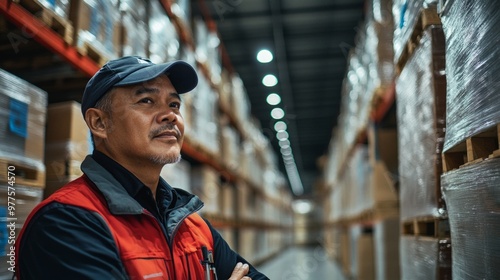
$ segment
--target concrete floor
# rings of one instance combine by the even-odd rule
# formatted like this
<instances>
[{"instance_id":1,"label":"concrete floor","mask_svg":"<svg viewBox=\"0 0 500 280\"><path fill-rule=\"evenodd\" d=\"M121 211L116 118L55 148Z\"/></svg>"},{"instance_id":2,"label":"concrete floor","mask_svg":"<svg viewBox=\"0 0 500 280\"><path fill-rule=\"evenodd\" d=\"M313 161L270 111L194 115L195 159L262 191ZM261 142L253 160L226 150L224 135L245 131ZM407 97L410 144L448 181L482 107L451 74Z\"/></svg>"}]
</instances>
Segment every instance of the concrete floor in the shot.
<instances>
[{"instance_id":1,"label":"concrete floor","mask_svg":"<svg viewBox=\"0 0 500 280\"><path fill-rule=\"evenodd\" d=\"M272 280L316 280L320 279L339 280L346 280L342 273L340 266L329 258L321 246L306 247L292 247L283 252L265 263L256 268L268 276Z\"/></svg>"}]
</instances>

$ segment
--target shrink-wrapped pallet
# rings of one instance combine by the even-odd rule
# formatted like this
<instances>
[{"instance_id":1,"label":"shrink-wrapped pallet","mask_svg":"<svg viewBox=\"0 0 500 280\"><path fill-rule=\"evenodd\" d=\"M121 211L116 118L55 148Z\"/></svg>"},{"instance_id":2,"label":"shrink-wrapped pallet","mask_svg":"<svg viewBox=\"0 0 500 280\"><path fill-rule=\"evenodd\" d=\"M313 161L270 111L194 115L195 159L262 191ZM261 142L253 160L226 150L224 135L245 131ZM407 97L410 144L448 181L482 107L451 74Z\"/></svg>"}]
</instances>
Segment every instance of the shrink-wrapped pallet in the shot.
<instances>
[{"instance_id":1,"label":"shrink-wrapped pallet","mask_svg":"<svg viewBox=\"0 0 500 280\"><path fill-rule=\"evenodd\" d=\"M453 245L452 256L452 265L453 279L496 279L500 274L500 217L500 158L494 158L445 173L442 177L442 187L447 206Z\"/></svg>"},{"instance_id":2,"label":"shrink-wrapped pallet","mask_svg":"<svg viewBox=\"0 0 500 280\"><path fill-rule=\"evenodd\" d=\"M445 206L442 199L439 177L442 169L441 162L441 155L445 130L446 105L445 101L446 88L445 67L444 38L441 27L430 26L423 34L420 44L416 49L396 81L398 130L401 220L417 217L426 216L438 217L444 215Z\"/></svg>"}]
</instances>

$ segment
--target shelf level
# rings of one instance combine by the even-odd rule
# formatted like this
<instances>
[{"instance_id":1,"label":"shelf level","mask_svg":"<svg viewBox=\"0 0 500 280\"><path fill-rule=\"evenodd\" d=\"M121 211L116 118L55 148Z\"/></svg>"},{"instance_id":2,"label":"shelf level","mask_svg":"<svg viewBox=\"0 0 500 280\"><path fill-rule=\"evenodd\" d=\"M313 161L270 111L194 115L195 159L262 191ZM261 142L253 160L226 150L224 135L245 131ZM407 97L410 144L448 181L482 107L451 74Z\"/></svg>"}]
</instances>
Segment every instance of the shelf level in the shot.
<instances>
[{"instance_id":1,"label":"shelf level","mask_svg":"<svg viewBox=\"0 0 500 280\"><path fill-rule=\"evenodd\" d=\"M23 38L12 38L17 40L26 39L33 39L42 45L46 48L59 55L66 60L77 69L88 75L90 77L100 68L96 63L89 58L78 53L78 52L74 47L67 44L62 37L39 20L21 6L8 0L0 0L0 12L10 21L22 29L23 34Z\"/></svg>"}]
</instances>

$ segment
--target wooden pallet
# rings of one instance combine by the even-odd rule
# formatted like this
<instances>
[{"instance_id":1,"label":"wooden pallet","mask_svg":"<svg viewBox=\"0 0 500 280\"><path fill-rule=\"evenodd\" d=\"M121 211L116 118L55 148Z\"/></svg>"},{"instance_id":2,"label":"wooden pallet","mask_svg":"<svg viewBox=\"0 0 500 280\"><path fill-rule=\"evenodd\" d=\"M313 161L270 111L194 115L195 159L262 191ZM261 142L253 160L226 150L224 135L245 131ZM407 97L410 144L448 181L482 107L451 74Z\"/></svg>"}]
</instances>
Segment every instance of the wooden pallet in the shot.
<instances>
[{"instance_id":1,"label":"wooden pallet","mask_svg":"<svg viewBox=\"0 0 500 280\"><path fill-rule=\"evenodd\" d=\"M424 237L445 238L450 237L450 229L449 222L447 218L442 218L429 216L427 217L420 217L412 219L402 222L402 235L408 235Z\"/></svg>"},{"instance_id":2,"label":"wooden pallet","mask_svg":"<svg viewBox=\"0 0 500 280\"><path fill-rule=\"evenodd\" d=\"M57 14L52 10L46 7L42 4L36 0L16 0L16 2L27 10L62 37L65 42L70 45L73 43L73 27L70 21L62 17Z\"/></svg>"},{"instance_id":3,"label":"wooden pallet","mask_svg":"<svg viewBox=\"0 0 500 280\"><path fill-rule=\"evenodd\" d=\"M418 45L423 33L426 28L432 25L441 25L441 20L438 14L435 6L434 6L421 10L416 23L413 28L412 33L410 37L404 46L401 54L396 64L396 73L399 75L406 64L408 60L412 55Z\"/></svg>"},{"instance_id":4,"label":"wooden pallet","mask_svg":"<svg viewBox=\"0 0 500 280\"><path fill-rule=\"evenodd\" d=\"M94 61L100 66L103 66L109 59L107 56L102 53L99 49L95 47L92 43L85 40L81 40L83 41L77 45L76 48L79 54L83 56L87 56L88 57Z\"/></svg>"},{"instance_id":5,"label":"wooden pallet","mask_svg":"<svg viewBox=\"0 0 500 280\"><path fill-rule=\"evenodd\" d=\"M4 184L8 184L12 182L14 187L17 185L24 186L44 188L45 184L45 170L40 170L35 167L29 165L16 160L0 158L0 181ZM9 175L9 171L11 171L10 166L14 166L13 174L14 172L15 176ZM10 179L10 177L14 177L14 180Z\"/></svg>"},{"instance_id":6,"label":"wooden pallet","mask_svg":"<svg viewBox=\"0 0 500 280\"><path fill-rule=\"evenodd\" d=\"M498 124L493 127L479 134L467 138L452 148L443 153L442 162L443 160L443 172L447 172L465 166L483 161L483 159L500 157L500 124Z\"/></svg>"}]
</instances>

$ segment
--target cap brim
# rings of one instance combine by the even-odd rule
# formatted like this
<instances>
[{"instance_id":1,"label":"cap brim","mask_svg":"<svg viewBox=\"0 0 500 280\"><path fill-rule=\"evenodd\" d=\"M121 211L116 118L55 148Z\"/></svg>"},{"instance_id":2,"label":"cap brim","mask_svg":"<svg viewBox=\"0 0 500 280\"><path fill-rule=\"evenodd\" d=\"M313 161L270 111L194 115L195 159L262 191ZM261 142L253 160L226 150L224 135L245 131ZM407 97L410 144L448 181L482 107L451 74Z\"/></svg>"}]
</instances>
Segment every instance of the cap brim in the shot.
<instances>
[{"instance_id":1,"label":"cap brim","mask_svg":"<svg viewBox=\"0 0 500 280\"><path fill-rule=\"evenodd\" d=\"M184 61L175 61L169 63L152 65L144 67L130 74L118 82L113 85L116 86L123 86L136 84L152 80L163 74L167 74L172 84L178 93L180 94L188 92L194 89L198 82L197 74L193 67Z\"/></svg>"}]
</instances>

